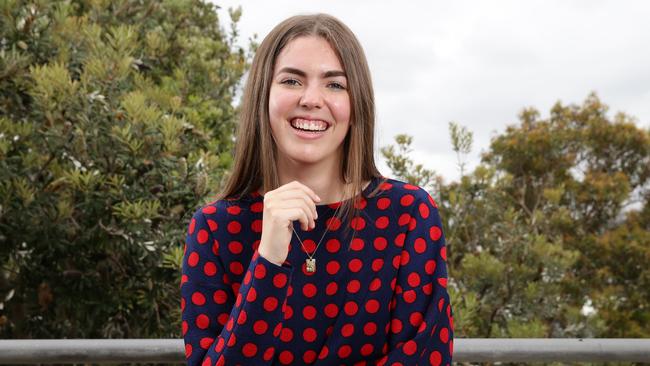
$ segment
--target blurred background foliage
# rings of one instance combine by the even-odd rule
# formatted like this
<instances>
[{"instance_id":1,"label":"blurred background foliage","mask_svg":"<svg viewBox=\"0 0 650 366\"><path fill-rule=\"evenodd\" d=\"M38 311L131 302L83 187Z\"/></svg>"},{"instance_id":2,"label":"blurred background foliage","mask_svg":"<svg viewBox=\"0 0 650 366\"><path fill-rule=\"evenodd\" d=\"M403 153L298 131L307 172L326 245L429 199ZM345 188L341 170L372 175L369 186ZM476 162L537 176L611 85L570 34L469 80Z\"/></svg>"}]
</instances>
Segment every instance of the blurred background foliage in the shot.
<instances>
[{"instance_id":1,"label":"blurred background foliage","mask_svg":"<svg viewBox=\"0 0 650 366\"><path fill-rule=\"evenodd\" d=\"M235 45L240 10L230 10L231 29L223 30L214 7L199 0L120 1L86 0L60 2L1 0L0 19L0 338L133 338L180 337L179 274L185 227L193 210L214 195L231 166L236 120L235 96L256 45L243 49ZM412 136L396 135L395 144L380 149L392 176L424 187L437 199L444 222L448 248L449 276L457 337L650 337L650 131L641 129L623 112L610 117L606 105L592 92L581 105L557 103L545 119L533 107L522 110L518 121L493 139L480 164L468 172L466 158L472 149L472 133L457 123L449 123L450 137L458 158L459 181L450 182L410 158Z\"/></svg>"},{"instance_id":2,"label":"blurred background foliage","mask_svg":"<svg viewBox=\"0 0 650 366\"><path fill-rule=\"evenodd\" d=\"M239 9L230 13L234 24L228 32L220 27L215 7L198 0L133 1L129 0L30 1L2 0L0 12L0 338L83 338L178 337L180 331L179 272L185 226L191 211L215 189L231 164L236 112L232 101L251 57L247 50L234 46Z\"/></svg>"}]
</instances>

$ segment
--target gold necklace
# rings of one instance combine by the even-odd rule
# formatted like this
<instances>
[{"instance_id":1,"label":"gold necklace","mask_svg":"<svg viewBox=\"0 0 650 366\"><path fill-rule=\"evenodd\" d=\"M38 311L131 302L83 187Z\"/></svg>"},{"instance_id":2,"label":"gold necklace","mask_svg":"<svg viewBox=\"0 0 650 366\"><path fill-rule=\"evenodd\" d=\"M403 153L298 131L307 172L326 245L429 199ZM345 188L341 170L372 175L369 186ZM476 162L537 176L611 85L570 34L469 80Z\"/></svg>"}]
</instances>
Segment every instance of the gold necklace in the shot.
<instances>
[{"instance_id":1,"label":"gold necklace","mask_svg":"<svg viewBox=\"0 0 650 366\"><path fill-rule=\"evenodd\" d=\"M308 257L305 261L306 269L307 272L314 273L316 269L316 261L313 257L318 249L323 239L329 230L329 225L330 224L326 223L326 229L318 243L313 253L310 255L297 233L292 224L292 229L299 241L304 251ZM331 217L335 217L343 203L341 203L337 208L333 216Z\"/></svg>"}]
</instances>

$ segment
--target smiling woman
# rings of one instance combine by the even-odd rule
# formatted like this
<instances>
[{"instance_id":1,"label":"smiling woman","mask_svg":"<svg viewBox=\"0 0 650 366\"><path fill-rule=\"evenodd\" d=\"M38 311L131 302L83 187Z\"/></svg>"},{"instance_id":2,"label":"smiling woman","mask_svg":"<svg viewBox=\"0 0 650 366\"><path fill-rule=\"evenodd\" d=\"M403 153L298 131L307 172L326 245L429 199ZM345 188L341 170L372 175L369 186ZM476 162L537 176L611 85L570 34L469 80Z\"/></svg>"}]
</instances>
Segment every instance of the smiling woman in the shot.
<instances>
[{"instance_id":1,"label":"smiling woman","mask_svg":"<svg viewBox=\"0 0 650 366\"><path fill-rule=\"evenodd\" d=\"M380 175L375 165L373 151L374 129L374 99L370 75L364 53L354 34L342 22L326 14L294 16L277 25L260 45L254 59L243 97L234 167L219 198L195 211L188 228L181 281L183 330L188 365L450 365L453 349L453 315L447 291L446 248L436 202L422 188Z\"/></svg>"}]
</instances>

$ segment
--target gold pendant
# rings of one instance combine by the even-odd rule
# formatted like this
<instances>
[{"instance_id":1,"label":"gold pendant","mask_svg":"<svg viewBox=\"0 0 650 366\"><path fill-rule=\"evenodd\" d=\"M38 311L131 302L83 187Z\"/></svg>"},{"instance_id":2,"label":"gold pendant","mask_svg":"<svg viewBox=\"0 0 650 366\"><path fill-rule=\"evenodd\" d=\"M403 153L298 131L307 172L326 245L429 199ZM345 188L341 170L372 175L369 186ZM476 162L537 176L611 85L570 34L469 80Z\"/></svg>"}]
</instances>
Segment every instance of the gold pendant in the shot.
<instances>
[{"instance_id":1,"label":"gold pendant","mask_svg":"<svg viewBox=\"0 0 650 366\"><path fill-rule=\"evenodd\" d=\"M307 258L306 261L306 271L311 273L315 272L316 268L316 260L313 258Z\"/></svg>"}]
</instances>

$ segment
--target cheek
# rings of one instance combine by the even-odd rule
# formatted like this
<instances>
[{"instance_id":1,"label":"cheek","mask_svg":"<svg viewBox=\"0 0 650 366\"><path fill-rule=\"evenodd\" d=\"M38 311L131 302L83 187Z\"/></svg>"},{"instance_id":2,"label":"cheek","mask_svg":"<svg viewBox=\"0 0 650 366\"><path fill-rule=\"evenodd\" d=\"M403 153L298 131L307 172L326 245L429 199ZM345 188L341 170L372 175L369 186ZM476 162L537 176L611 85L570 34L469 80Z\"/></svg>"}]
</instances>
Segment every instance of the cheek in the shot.
<instances>
[{"instance_id":1,"label":"cheek","mask_svg":"<svg viewBox=\"0 0 650 366\"><path fill-rule=\"evenodd\" d=\"M351 110L349 98L347 97L344 97L335 99L331 103L331 109L334 117L338 123L345 123L349 122L350 116L350 110Z\"/></svg>"}]
</instances>

